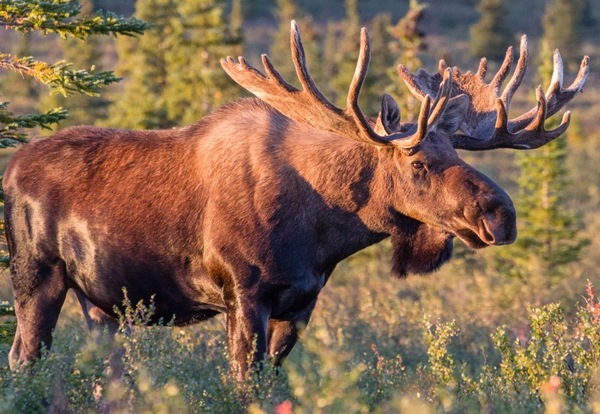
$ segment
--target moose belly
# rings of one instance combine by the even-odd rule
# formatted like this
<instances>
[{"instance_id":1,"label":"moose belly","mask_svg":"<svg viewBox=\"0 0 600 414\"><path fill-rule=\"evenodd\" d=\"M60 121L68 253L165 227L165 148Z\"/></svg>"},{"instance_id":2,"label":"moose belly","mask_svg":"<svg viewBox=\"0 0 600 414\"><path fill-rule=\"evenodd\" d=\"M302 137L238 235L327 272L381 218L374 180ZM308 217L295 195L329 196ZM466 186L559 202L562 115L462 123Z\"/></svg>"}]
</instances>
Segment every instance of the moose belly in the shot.
<instances>
[{"instance_id":1,"label":"moose belly","mask_svg":"<svg viewBox=\"0 0 600 414\"><path fill-rule=\"evenodd\" d=\"M181 325L192 324L212 317L225 310L220 298L212 298L207 294L201 291L193 291L176 279L175 275L146 269L142 272L139 267L126 273L108 275L104 274L84 278L78 277L73 284L95 305L108 314L116 317L128 307L135 309L139 303L144 305L148 319L144 321L152 324L159 323Z\"/></svg>"},{"instance_id":2,"label":"moose belly","mask_svg":"<svg viewBox=\"0 0 600 414\"><path fill-rule=\"evenodd\" d=\"M94 304L110 315L117 316L115 308L123 310L127 301L134 308L140 301L147 307L153 308L153 315L150 322L157 323L160 319L164 323L172 322L177 325L183 325L207 319L223 311L225 307L219 290L212 282L200 265L194 265L201 260L182 255L169 255L149 249L132 250L125 248L110 248L107 244L101 249L94 249L84 241L72 239L62 251L62 257L66 265L67 276L72 286L78 289Z\"/></svg>"}]
</instances>

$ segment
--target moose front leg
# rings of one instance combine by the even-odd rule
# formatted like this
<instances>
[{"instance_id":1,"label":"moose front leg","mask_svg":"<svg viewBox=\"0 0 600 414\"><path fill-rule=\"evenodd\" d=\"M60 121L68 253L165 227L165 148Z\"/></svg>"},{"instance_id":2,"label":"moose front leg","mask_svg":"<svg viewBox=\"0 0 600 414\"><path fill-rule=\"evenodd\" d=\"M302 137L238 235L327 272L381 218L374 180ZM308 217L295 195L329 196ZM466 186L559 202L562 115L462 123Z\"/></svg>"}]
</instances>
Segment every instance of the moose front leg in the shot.
<instances>
[{"instance_id":1,"label":"moose front leg","mask_svg":"<svg viewBox=\"0 0 600 414\"><path fill-rule=\"evenodd\" d=\"M268 354L275 366L280 366L293 348L302 332L308 323L317 300L315 300L301 312L293 315L291 319L270 319L268 323L268 329L267 333L268 343Z\"/></svg>"},{"instance_id":2,"label":"moose front leg","mask_svg":"<svg viewBox=\"0 0 600 414\"><path fill-rule=\"evenodd\" d=\"M301 323L293 321L270 319L268 325L268 353L269 357L275 366L280 366L295 345L300 335Z\"/></svg>"},{"instance_id":3,"label":"moose front leg","mask_svg":"<svg viewBox=\"0 0 600 414\"><path fill-rule=\"evenodd\" d=\"M269 314L264 306L262 306L256 302L246 301L241 301L230 307L227 313L227 329L228 355L232 371L238 380L244 380L248 372L253 366L255 367L264 359L267 349L267 323L269 318Z\"/></svg>"}]
</instances>

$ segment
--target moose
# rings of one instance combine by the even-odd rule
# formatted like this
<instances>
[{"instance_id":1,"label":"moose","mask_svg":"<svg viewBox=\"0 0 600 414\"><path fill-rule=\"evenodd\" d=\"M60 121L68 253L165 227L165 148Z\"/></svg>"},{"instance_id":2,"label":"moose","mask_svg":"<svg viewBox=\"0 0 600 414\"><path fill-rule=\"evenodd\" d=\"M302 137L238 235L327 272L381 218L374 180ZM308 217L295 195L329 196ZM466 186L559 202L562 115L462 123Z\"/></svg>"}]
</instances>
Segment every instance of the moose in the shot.
<instances>
[{"instance_id":1,"label":"moose","mask_svg":"<svg viewBox=\"0 0 600 414\"><path fill-rule=\"evenodd\" d=\"M75 290L89 327L102 326L115 333L124 288L133 303L154 297L155 314L150 323L173 320L176 325L193 324L225 312L229 362L239 378L267 357L278 366L293 348L336 264L355 252L391 236L393 249L392 270L397 277L433 272L451 257L454 237L475 249L512 243L516 237L516 213L511 199L497 184L462 160L456 150L525 149L540 147L561 135L569 126L569 111L556 129L546 130L543 123L581 91L589 71L589 57L584 57L574 83L564 88L561 54L555 51L553 76L546 94L538 86L536 107L509 120L509 104L525 75L528 59L527 39L523 36L514 73L512 47L490 83L485 80L487 65L483 57L477 71L463 73L440 60L438 73L431 74L422 69L414 74L400 64L397 72L421 104L416 122L401 122L399 106L390 95L383 96L379 117L368 119L359 106L359 95L371 57L367 29L361 29L358 60L344 110L334 105L320 92L309 72L298 27L291 22L291 52L301 90L284 80L266 55L262 55L263 73L243 59L224 58L220 64L233 80L256 96L227 104L193 125L169 130L137 131L79 126L27 144L14 155L4 177L6 237L11 257L10 268L18 327L9 357L12 370L38 359L43 346L50 348L54 329L68 289ZM502 83L513 73L503 90Z\"/></svg>"}]
</instances>

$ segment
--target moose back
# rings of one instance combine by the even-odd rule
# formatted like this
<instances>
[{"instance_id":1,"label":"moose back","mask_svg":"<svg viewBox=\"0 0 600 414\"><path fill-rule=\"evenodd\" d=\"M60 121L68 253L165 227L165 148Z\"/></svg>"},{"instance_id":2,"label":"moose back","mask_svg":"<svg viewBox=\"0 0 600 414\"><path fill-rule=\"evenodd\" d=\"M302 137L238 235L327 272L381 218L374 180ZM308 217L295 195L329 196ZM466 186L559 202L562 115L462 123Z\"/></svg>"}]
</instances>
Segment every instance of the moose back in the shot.
<instances>
[{"instance_id":1,"label":"moose back","mask_svg":"<svg viewBox=\"0 0 600 414\"><path fill-rule=\"evenodd\" d=\"M283 79L264 55L264 75L242 59L224 59L221 64L228 74L257 97L229 103L190 127L159 131L133 131L82 126L63 130L52 137L27 144L12 158L4 179L6 232L11 258L11 272L18 328L9 358L12 369L39 357L42 344L50 348L53 331L68 289L75 290L89 325L105 325L114 333L116 326L114 306L122 303L124 288L132 302L154 298L156 319L171 320L180 325L198 322L224 312L227 316L228 353L232 367L241 376L266 354L279 364L296 343L300 327L307 324L319 293L339 261L368 246L391 236L394 249L392 271L398 275L432 272L451 257L453 237L473 248L512 243L516 236L516 214L510 198L499 186L460 159L455 148L478 150L500 148L536 148L561 135L568 126L568 112L557 130L545 131L543 122L581 91L589 70L587 56L575 81L569 88L563 88L561 55L555 54L555 74L547 93L538 90L536 107L515 119L507 119L509 104L524 75L528 56L525 37L517 65L502 94L499 89L511 71L513 55L510 48L502 67L489 84L485 80L485 59L475 73L448 68L442 60L439 73L398 71L413 94L423 103L416 123L401 122L398 106L391 96L383 96L381 114L373 121L360 110L357 99L369 64L369 38L363 28L357 66L344 110L332 105L317 88L310 75L297 26L292 22L291 48L302 91Z\"/></svg>"}]
</instances>

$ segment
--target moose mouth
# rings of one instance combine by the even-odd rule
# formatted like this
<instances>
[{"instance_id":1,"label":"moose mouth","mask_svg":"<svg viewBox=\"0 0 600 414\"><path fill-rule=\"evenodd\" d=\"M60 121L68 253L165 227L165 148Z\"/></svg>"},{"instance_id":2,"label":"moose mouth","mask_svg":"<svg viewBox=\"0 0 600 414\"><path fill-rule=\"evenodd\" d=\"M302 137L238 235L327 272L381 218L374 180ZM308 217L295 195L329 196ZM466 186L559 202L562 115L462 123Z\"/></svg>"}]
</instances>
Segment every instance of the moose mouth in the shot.
<instances>
[{"instance_id":1,"label":"moose mouth","mask_svg":"<svg viewBox=\"0 0 600 414\"><path fill-rule=\"evenodd\" d=\"M490 242L489 243L486 239L482 239L478 234L473 231L469 229L462 229L457 231L453 232L454 235L462 241L470 248L475 249L480 249L494 244Z\"/></svg>"},{"instance_id":2,"label":"moose mouth","mask_svg":"<svg viewBox=\"0 0 600 414\"><path fill-rule=\"evenodd\" d=\"M459 224L459 229L451 232L469 247L473 249L480 249L488 246L509 244L515 241L516 235L516 231L507 231L501 223L497 223L486 219L480 219L475 224L466 222L465 220L457 220Z\"/></svg>"}]
</instances>

